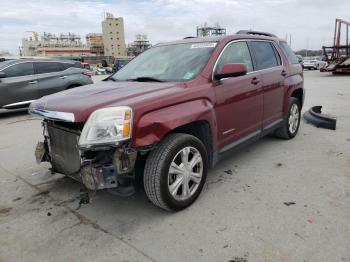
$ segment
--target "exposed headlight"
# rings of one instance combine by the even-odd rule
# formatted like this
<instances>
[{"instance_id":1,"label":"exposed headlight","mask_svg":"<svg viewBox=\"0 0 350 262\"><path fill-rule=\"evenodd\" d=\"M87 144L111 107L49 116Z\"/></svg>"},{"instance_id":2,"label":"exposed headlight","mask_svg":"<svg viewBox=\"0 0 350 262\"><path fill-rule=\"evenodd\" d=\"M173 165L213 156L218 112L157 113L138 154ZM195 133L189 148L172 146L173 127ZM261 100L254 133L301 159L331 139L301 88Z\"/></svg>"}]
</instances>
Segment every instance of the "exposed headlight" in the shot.
<instances>
[{"instance_id":1,"label":"exposed headlight","mask_svg":"<svg viewBox=\"0 0 350 262\"><path fill-rule=\"evenodd\" d=\"M116 144L120 141L126 140L131 137L132 125L132 108L125 106L118 107L114 107L99 109L93 112L85 124L80 137L79 142L79 147L89 147L93 145L110 144Z\"/></svg>"}]
</instances>

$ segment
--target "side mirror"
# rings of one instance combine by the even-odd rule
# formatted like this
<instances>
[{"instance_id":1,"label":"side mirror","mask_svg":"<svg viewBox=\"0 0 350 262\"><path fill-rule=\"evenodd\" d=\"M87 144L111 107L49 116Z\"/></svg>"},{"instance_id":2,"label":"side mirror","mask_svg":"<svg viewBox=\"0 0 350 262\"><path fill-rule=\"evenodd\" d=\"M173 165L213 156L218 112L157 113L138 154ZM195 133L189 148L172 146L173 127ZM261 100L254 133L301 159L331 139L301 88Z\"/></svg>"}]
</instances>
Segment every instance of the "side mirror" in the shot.
<instances>
[{"instance_id":1,"label":"side mirror","mask_svg":"<svg viewBox=\"0 0 350 262\"><path fill-rule=\"evenodd\" d=\"M223 78L234 77L241 76L247 74L247 68L245 64L238 63L236 64L225 64L220 71L215 74L215 79L218 80L219 80Z\"/></svg>"},{"instance_id":2,"label":"side mirror","mask_svg":"<svg viewBox=\"0 0 350 262\"><path fill-rule=\"evenodd\" d=\"M0 72L0 78L6 78L7 77L5 72Z\"/></svg>"}]
</instances>

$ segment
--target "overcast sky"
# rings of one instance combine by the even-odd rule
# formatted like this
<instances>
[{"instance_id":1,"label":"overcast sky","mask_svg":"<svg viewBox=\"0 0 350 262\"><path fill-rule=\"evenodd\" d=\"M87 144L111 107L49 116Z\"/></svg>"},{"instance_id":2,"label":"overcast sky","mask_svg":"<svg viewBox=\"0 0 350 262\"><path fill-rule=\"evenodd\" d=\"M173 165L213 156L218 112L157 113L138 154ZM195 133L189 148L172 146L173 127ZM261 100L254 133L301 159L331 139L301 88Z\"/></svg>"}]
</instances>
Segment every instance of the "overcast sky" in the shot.
<instances>
[{"instance_id":1,"label":"overcast sky","mask_svg":"<svg viewBox=\"0 0 350 262\"><path fill-rule=\"evenodd\" d=\"M22 38L31 34L25 31L49 32L57 34L71 32L84 36L91 32L101 32L101 23L104 11L110 12L117 16L123 16L127 43L131 42L137 33L147 34L152 44L159 42L177 39L196 35L196 26L206 23L213 24L217 23L226 28L228 34L232 34L241 29L250 29L271 32L282 38L287 34L292 34L292 49L297 50L304 48L320 49L323 44L330 44L332 41L335 17L350 21L350 0L198 0L88 0L0 0L0 51L6 50L16 54Z\"/></svg>"}]
</instances>

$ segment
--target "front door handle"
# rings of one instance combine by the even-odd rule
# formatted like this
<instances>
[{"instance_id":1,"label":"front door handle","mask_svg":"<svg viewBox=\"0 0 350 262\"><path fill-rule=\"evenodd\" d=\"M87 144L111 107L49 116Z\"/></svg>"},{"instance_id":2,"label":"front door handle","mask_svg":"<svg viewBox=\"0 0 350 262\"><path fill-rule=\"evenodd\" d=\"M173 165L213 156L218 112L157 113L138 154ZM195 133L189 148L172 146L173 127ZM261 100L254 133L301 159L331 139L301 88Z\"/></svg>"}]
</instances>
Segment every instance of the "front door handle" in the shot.
<instances>
[{"instance_id":1,"label":"front door handle","mask_svg":"<svg viewBox=\"0 0 350 262\"><path fill-rule=\"evenodd\" d=\"M60 79L66 79L66 76L61 76Z\"/></svg>"},{"instance_id":2,"label":"front door handle","mask_svg":"<svg viewBox=\"0 0 350 262\"><path fill-rule=\"evenodd\" d=\"M254 77L251 81L252 84L256 85L261 81L256 77Z\"/></svg>"},{"instance_id":3,"label":"front door handle","mask_svg":"<svg viewBox=\"0 0 350 262\"><path fill-rule=\"evenodd\" d=\"M30 81L29 84L35 84L39 81Z\"/></svg>"},{"instance_id":4,"label":"front door handle","mask_svg":"<svg viewBox=\"0 0 350 262\"><path fill-rule=\"evenodd\" d=\"M284 70L282 70L281 74L282 76L286 76L287 74L288 73Z\"/></svg>"}]
</instances>

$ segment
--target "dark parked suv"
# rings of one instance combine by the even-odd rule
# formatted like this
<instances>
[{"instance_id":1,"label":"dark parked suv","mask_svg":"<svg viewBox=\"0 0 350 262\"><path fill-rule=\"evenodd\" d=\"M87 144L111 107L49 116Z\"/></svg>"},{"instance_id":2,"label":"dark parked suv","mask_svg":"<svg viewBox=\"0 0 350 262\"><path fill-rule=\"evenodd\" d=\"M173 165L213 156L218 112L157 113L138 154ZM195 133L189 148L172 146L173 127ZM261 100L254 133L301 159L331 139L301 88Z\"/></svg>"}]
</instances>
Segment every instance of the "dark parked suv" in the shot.
<instances>
[{"instance_id":1,"label":"dark parked suv","mask_svg":"<svg viewBox=\"0 0 350 262\"><path fill-rule=\"evenodd\" d=\"M82 69L79 62L69 61L58 61L43 59L18 59L0 62L0 108L13 109L27 106L34 100L43 96L71 88L92 83L90 71Z\"/></svg>"},{"instance_id":2,"label":"dark parked suv","mask_svg":"<svg viewBox=\"0 0 350 262\"><path fill-rule=\"evenodd\" d=\"M231 36L200 38L193 38L157 45L138 56L119 71L105 81L91 86L87 89L81 88L66 91L40 99L31 104L30 113L44 116L44 142L39 143L35 152L38 162L47 161L51 163L53 171L65 174L83 183L90 190L111 189L119 193L126 192L138 178L142 179L147 197L156 205L167 210L180 210L192 204L200 193L205 182L208 168L214 166L222 156L258 139L268 134L275 134L278 138L291 139L296 136L300 122L300 114L304 100L303 73L300 63L285 41L267 33L244 31Z\"/></svg>"}]
</instances>

